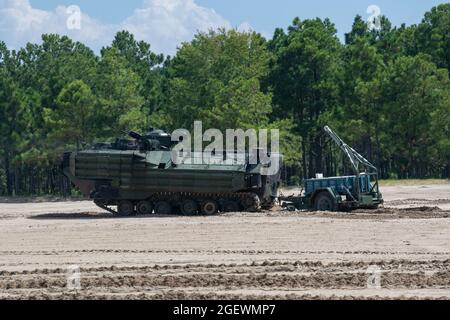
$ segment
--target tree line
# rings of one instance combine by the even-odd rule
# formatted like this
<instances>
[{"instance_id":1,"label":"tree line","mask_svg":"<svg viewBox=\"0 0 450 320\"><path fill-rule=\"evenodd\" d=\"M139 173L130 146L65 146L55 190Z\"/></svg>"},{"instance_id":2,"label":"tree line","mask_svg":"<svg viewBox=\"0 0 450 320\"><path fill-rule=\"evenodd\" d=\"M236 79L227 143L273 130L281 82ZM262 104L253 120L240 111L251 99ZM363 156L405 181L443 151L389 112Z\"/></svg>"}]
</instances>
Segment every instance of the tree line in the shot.
<instances>
[{"instance_id":1,"label":"tree line","mask_svg":"<svg viewBox=\"0 0 450 320\"><path fill-rule=\"evenodd\" d=\"M283 180L294 184L319 172L329 175L347 173L344 158L324 135L322 129L326 123L378 167L382 178L405 178L450 177L450 4L442 4L425 13L423 20L417 25L393 27L387 17L380 18L380 28L371 29L359 15L355 18L351 31L345 35L344 44L339 40L335 26L329 19L295 19L287 29L276 29L270 40L255 32L220 29L197 33L192 41L181 44L173 57L154 53L148 43L136 40L127 30L117 33L112 43L97 54L83 44L57 34L44 34L40 44L29 43L19 50L11 50L0 40L0 195L70 194L73 190L58 168L58 161L63 151L82 148L96 141L110 140L124 135L124 130L146 131L151 127L172 130L179 128L191 129L195 120L202 120L204 128L279 128L284 159Z\"/></svg>"}]
</instances>

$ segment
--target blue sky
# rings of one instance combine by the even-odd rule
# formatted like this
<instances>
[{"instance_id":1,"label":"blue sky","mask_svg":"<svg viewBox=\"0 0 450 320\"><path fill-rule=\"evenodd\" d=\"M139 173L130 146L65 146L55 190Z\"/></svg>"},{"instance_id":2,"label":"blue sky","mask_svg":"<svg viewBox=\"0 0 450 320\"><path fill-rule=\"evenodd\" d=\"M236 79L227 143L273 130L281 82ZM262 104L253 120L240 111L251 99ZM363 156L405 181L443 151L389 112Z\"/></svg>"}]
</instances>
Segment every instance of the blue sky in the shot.
<instances>
[{"instance_id":1,"label":"blue sky","mask_svg":"<svg viewBox=\"0 0 450 320\"><path fill-rule=\"evenodd\" d=\"M431 0L344 0L340 1L322 0L309 1L295 0L130 0L123 1L93 0L0 0L0 39L13 47L18 47L29 41L39 41L40 33L45 32L65 33L77 40L84 42L96 50L109 43L117 30L125 28L135 33L136 37L150 42L157 51L172 54L180 43L191 39L196 30L220 26L246 28L250 27L266 36L271 36L276 27L286 28L297 15L301 18L328 17L335 23L340 37L349 30L356 13L368 18L367 9L369 5L377 5L383 13L396 25L403 23L412 24L420 22L424 13L434 6L447 1ZM71 5L78 5L83 15L83 28L79 30L65 30L65 8Z\"/></svg>"},{"instance_id":2,"label":"blue sky","mask_svg":"<svg viewBox=\"0 0 450 320\"><path fill-rule=\"evenodd\" d=\"M319 17L324 18L329 17L335 23L339 33L342 34L349 31L355 15L359 14L364 17L368 17L366 11L369 5L376 5L381 8L381 13L387 15L392 22L399 25L402 23L412 24L420 22L425 12L429 10L434 6L449 1L423 0L350 0L340 0L342 1L321 0L306 1L300 0L281 0L277 1L259 0L199 0L198 3L204 5L209 5L226 18L238 25L240 21L247 21L257 30L264 30L271 33L277 27L285 27L292 22L294 17L299 16L301 19Z\"/></svg>"},{"instance_id":3,"label":"blue sky","mask_svg":"<svg viewBox=\"0 0 450 320\"><path fill-rule=\"evenodd\" d=\"M286 27L296 15L302 18L312 18L317 16L322 18L329 17L335 23L339 33L343 34L348 31L356 14L367 17L366 9L371 5L376 5L380 7L382 14L387 15L392 22L397 25L403 23L412 24L420 22L424 13L436 5L447 2L436 0L344 0L339 1L325 0L277 0L196 0L195 2L201 6L214 9L220 15L231 22L233 26L238 26L244 21L248 22L255 30L270 33L277 27ZM92 16L101 20L112 23L117 23L131 15L135 9L142 6L144 0L111 1L107 0L31 0L32 5L38 8L50 10L59 5L70 5L75 4Z\"/></svg>"}]
</instances>

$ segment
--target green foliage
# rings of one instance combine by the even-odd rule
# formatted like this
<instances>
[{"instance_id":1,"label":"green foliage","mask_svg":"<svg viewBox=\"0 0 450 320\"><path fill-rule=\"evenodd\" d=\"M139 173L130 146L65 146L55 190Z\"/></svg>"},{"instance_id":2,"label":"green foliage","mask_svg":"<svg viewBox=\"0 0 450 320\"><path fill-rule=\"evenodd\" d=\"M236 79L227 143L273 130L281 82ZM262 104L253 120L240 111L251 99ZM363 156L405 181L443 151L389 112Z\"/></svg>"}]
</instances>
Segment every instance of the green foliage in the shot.
<instances>
[{"instance_id":1,"label":"green foliage","mask_svg":"<svg viewBox=\"0 0 450 320\"><path fill-rule=\"evenodd\" d=\"M140 113L140 117L143 119L144 127L148 123L148 119L149 115L144 113L141 109L144 102L144 98L140 94L142 82L138 75L128 66L128 62L120 53L118 49L112 47L102 51L102 55L101 60L98 65L98 70L94 90L98 98L97 118L103 125L103 136L110 136L115 134L119 134L130 126L135 127L135 124L129 122L130 119L136 118L136 113Z\"/></svg>"},{"instance_id":2,"label":"green foliage","mask_svg":"<svg viewBox=\"0 0 450 320\"><path fill-rule=\"evenodd\" d=\"M6 186L7 181L5 171L3 168L0 168L0 195L4 195L7 194L7 184Z\"/></svg>"},{"instance_id":3,"label":"green foliage","mask_svg":"<svg viewBox=\"0 0 450 320\"><path fill-rule=\"evenodd\" d=\"M63 150L79 148L96 140L109 140L122 135L124 130L146 131L150 127L166 129L191 128L195 120L202 120L204 128L279 129L285 167L282 175L286 183L299 184L302 179L321 172L327 175L349 173L342 160L342 156L325 138L321 128L326 124L331 125L350 144L377 165L383 178L450 177L450 85L449 81L450 53L450 4L443 4L430 9L418 25L394 27L384 15L379 30L370 30L362 17L357 16L343 44L337 39L335 26L327 19L295 19L287 29L276 29L272 38L267 40L257 33L221 29L197 34L193 40L182 44L173 58L153 53L149 43L138 41L127 30L117 33L111 45L102 49L99 56L83 44L55 34L43 35L41 44L29 44L18 50L10 50L0 40L0 195L61 193L69 196L73 191L54 165Z\"/></svg>"},{"instance_id":4,"label":"green foliage","mask_svg":"<svg viewBox=\"0 0 450 320\"><path fill-rule=\"evenodd\" d=\"M49 129L50 134L50 138L57 139L57 145L63 145L62 141L69 145L74 143L79 150L82 141L90 143L95 135L95 98L90 88L81 80L77 80L72 82L63 88L57 98L57 105L56 109L44 108L44 120Z\"/></svg>"},{"instance_id":5,"label":"green foliage","mask_svg":"<svg viewBox=\"0 0 450 320\"><path fill-rule=\"evenodd\" d=\"M143 41L136 41L133 35L127 31L122 31L117 33L111 47L116 50L118 54L126 60L128 69L129 68L138 75L142 84L140 87L140 95L144 98L143 109L145 113L152 113L160 109L164 99L162 89L163 91L163 86L160 66L164 61L163 55L152 52L150 44ZM109 49L103 49L103 52Z\"/></svg>"},{"instance_id":6,"label":"green foliage","mask_svg":"<svg viewBox=\"0 0 450 320\"><path fill-rule=\"evenodd\" d=\"M447 145L449 136L450 86L447 70L438 68L427 56L419 55L415 57L402 57L392 62L387 69L381 85L386 113L386 129L390 137L390 157L396 164L394 169L402 178L434 176L443 170L450 156Z\"/></svg>"},{"instance_id":7,"label":"green foliage","mask_svg":"<svg viewBox=\"0 0 450 320\"><path fill-rule=\"evenodd\" d=\"M291 118L295 126L294 131L301 139L301 144L293 147L298 157L302 155L303 177L317 170L322 166L323 135L321 129L321 115L331 109L337 103L340 72L339 58L341 47L336 35L336 30L334 26L328 19L322 20L318 19L301 21L295 18L286 35L282 30L277 30L274 37L269 45L274 55L272 66L268 81L269 89L273 92L274 112L273 117L277 119ZM316 153L316 158L311 156Z\"/></svg>"},{"instance_id":8,"label":"green foliage","mask_svg":"<svg viewBox=\"0 0 450 320\"><path fill-rule=\"evenodd\" d=\"M0 163L2 167L2 184L4 184L2 193L12 194L12 181L11 172L18 159L23 148L22 133L27 131L27 120L29 116L25 103L23 92L17 85L14 80L10 75L7 69L10 62L8 57L9 52L2 52L3 60L0 66Z\"/></svg>"},{"instance_id":9,"label":"green foliage","mask_svg":"<svg viewBox=\"0 0 450 320\"><path fill-rule=\"evenodd\" d=\"M431 11L427 12L422 22L418 27L416 33L418 51L429 54L433 57L433 61L438 65L438 67L450 69L450 3L446 3L432 8Z\"/></svg>"},{"instance_id":10,"label":"green foliage","mask_svg":"<svg viewBox=\"0 0 450 320\"><path fill-rule=\"evenodd\" d=\"M262 92L260 82L262 78L268 73L269 54L266 50L266 45L264 39L256 33L241 33L234 30L229 31L220 30L197 34L192 42L183 44L173 61L169 90L169 104L166 112L171 119L170 127L175 128L191 128L195 120L203 120L204 126L224 130L228 128L259 128L268 124L268 117L272 110L271 105L271 96Z\"/></svg>"}]
</instances>

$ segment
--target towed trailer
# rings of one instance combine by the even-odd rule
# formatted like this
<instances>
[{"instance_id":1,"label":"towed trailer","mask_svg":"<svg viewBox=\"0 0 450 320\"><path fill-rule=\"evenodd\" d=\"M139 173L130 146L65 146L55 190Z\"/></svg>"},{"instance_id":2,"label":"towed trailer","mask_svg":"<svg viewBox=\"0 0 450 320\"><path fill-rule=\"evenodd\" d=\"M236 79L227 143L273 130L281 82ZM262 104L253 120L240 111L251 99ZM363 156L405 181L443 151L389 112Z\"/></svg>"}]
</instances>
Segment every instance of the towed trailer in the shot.
<instances>
[{"instance_id":1,"label":"towed trailer","mask_svg":"<svg viewBox=\"0 0 450 320\"><path fill-rule=\"evenodd\" d=\"M354 174L350 176L328 177L323 177L319 174L313 179L308 179L304 181L303 191L300 195L284 196L279 197L282 207L292 211L297 210L341 211L345 211L358 208L375 209L383 202L382 194L379 189L378 174L377 168L361 155L348 145L329 127L325 126L324 130L339 147L349 160Z\"/></svg>"}]
</instances>

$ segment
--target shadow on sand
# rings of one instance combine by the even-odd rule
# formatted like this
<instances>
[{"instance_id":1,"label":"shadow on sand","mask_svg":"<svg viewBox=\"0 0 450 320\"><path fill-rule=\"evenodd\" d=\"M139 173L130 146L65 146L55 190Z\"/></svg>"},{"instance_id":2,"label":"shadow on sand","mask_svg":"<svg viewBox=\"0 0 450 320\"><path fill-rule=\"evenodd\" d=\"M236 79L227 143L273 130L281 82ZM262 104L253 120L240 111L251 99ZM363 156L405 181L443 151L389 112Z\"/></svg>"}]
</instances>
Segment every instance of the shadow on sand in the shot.
<instances>
[{"instance_id":1,"label":"shadow on sand","mask_svg":"<svg viewBox=\"0 0 450 320\"><path fill-rule=\"evenodd\" d=\"M136 215L125 217L123 217L106 212L80 212L78 213L50 213L34 215L27 218L29 219L36 220L86 220L109 219L135 219L144 218L148 219L155 218L176 218L187 217L181 214L161 215L154 215L156 214L148 215ZM201 217L199 214L197 217Z\"/></svg>"}]
</instances>

